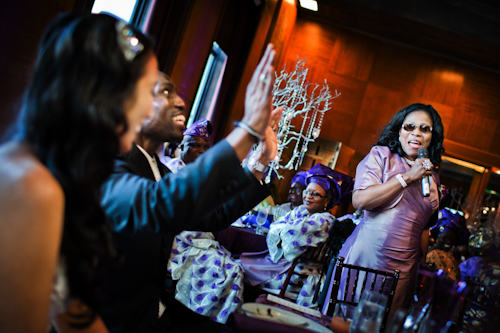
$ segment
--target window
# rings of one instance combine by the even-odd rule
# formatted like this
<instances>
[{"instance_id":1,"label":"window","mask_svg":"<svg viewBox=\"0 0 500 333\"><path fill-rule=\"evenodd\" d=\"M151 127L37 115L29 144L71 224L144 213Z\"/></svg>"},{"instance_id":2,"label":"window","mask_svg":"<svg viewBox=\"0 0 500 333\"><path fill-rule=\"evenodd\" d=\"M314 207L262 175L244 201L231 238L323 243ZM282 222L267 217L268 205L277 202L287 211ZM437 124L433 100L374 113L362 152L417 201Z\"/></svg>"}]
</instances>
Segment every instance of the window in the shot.
<instances>
[{"instance_id":1,"label":"window","mask_svg":"<svg viewBox=\"0 0 500 333\"><path fill-rule=\"evenodd\" d=\"M114 15L143 30L151 13L155 0L95 0L94 4L92 8L92 13L98 13L105 12Z\"/></svg>"},{"instance_id":2,"label":"window","mask_svg":"<svg viewBox=\"0 0 500 333\"><path fill-rule=\"evenodd\" d=\"M195 98L190 116L188 120L188 127L196 121L203 118L211 120L216 104L227 60L227 56L218 45L216 42L214 42L212 51L209 57Z\"/></svg>"}]
</instances>

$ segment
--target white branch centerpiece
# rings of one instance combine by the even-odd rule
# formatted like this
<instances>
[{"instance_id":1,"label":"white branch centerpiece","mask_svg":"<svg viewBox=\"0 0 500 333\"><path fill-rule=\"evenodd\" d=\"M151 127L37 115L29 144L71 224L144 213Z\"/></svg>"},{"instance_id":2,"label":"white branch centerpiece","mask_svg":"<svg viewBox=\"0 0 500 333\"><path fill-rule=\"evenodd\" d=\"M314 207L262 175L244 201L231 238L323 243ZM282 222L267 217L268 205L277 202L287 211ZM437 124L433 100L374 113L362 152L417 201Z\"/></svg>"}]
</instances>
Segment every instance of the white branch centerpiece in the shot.
<instances>
[{"instance_id":1,"label":"white branch centerpiece","mask_svg":"<svg viewBox=\"0 0 500 333\"><path fill-rule=\"evenodd\" d=\"M333 97L328 86L326 79L322 86L310 83L307 80L308 68L305 68L305 59L297 59L295 70L290 73L286 72L286 65L278 77L276 72L276 78L273 89L273 108L283 107L283 112L279 123L278 134L278 147L276 157L269 165L270 169L267 180L269 181L273 171L280 180L285 176L279 174L279 169L297 170L302 163L304 156L307 151L309 143L313 142L319 137L324 116L324 113L330 109L331 101L341 95L335 89L335 94ZM291 149L291 156L288 160L283 160L283 153L285 149ZM303 121L297 120L292 122L296 117L300 117Z\"/></svg>"}]
</instances>

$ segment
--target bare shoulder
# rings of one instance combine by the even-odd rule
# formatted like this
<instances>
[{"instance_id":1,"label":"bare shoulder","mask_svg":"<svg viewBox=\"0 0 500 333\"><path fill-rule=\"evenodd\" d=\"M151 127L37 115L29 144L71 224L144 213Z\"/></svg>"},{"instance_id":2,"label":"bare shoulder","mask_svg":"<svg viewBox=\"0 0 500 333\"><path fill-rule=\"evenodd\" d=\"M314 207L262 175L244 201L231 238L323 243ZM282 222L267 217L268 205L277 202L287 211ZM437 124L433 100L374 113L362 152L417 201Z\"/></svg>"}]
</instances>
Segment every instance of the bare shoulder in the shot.
<instances>
[{"instance_id":1,"label":"bare shoulder","mask_svg":"<svg viewBox=\"0 0 500 333\"><path fill-rule=\"evenodd\" d=\"M24 143L13 142L0 147L0 159L2 162L0 165L0 206L4 212L18 208L21 203L24 207L39 208L47 206L54 208L62 208L64 201L64 196L63 191L59 183L45 166L41 164L31 151L30 147ZM9 207L9 203L14 205Z\"/></svg>"},{"instance_id":2,"label":"bare shoulder","mask_svg":"<svg viewBox=\"0 0 500 333\"><path fill-rule=\"evenodd\" d=\"M5 299L9 299L9 306L0 303L0 331L31 332L40 331L46 326L51 293L57 263L59 259L59 250L64 218L64 196L61 186L48 170L38 160L26 144L13 142L0 146L0 213L0 282L0 294ZM26 320L26 313L30 313L29 320ZM36 283L32 282L36 275Z\"/></svg>"}]
</instances>

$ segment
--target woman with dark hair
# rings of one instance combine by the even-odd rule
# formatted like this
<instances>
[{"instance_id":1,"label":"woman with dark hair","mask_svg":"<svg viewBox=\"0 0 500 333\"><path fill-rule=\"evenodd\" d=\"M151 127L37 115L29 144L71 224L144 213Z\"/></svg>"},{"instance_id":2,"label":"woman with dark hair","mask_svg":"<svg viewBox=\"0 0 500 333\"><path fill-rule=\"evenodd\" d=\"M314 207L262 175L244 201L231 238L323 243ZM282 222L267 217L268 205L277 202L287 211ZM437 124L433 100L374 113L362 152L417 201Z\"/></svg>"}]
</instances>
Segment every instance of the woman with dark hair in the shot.
<instances>
[{"instance_id":1,"label":"woman with dark hair","mask_svg":"<svg viewBox=\"0 0 500 333\"><path fill-rule=\"evenodd\" d=\"M110 16L69 13L58 17L47 29L41 41L31 80L24 96L23 105L12 139L0 147L0 209L3 218L0 227L0 332L41 332L47 330L49 313L58 331L74 328L106 330L96 313L101 273L117 261L119 255L111 238L111 233L100 205L100 185L111 173L115 154L129 150L142 121L152 114L153 91L158 79L158 66L151 41L139 31Z\"/></svg>"},{"instance_id":2,"label":"woman with dark hair","mask_svg":"<svg viewBox=\"0 0 500 333\"><path fill-rule=\"evenodd\" d=\"M405 309L409 307L413 293L417 270L417 265L426 254L428 243L428 227L438 209L440 197L438 189L439 179L437 172L443 151L443 128L439 114L432 106L416 103L399 110L384 129L377 143L357 167L352 203L356 209L364 210L364 216L342 248L339 255L345 258L345 263L391 272L398 268L401 272L391 309L391 314L401 308ZM430 196L423 197L421 189L421 178L430 177ZM430 158L418 158L418 148L428 148Z\"/></svg>"}]
</instances>

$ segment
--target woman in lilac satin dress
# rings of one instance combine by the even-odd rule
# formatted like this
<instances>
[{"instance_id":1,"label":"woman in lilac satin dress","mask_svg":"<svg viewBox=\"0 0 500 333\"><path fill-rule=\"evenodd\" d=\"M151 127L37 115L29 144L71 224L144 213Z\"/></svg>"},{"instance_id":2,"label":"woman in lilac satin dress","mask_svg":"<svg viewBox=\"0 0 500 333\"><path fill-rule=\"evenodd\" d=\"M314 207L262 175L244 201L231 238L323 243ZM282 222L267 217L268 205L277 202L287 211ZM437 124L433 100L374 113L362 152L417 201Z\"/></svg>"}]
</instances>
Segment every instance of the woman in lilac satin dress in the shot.
<instances>
[{"instance_id":1,"label":"woman in lilac satin dress","mask_svg":"<svg viewBox=\"0 0 500 333\"><path fill-rule=\"evenodd\" d=\"M439 179L436 171L441 161L443 137L443 128L440 116L432 106L417 103L408 106L398 111L384 129L377 143L357 167L353 197L353 206L364 211L363 220L358 224L353 233L345 242L339 255L345 258L347 263L390 272L398 268L401 272L389 317L398 309L409 308L414 289L418 262L425 256L428 245L428 224L435 219L440 197L438 189ZM430 178L430 196L423 197L421 187L421 179L426 176ZM418 148L427 147L429 158L418 158ZM326 299L330 299L331 285ZM327 311L327 301L323 312Z\"/></svg>"}]
</instances>

